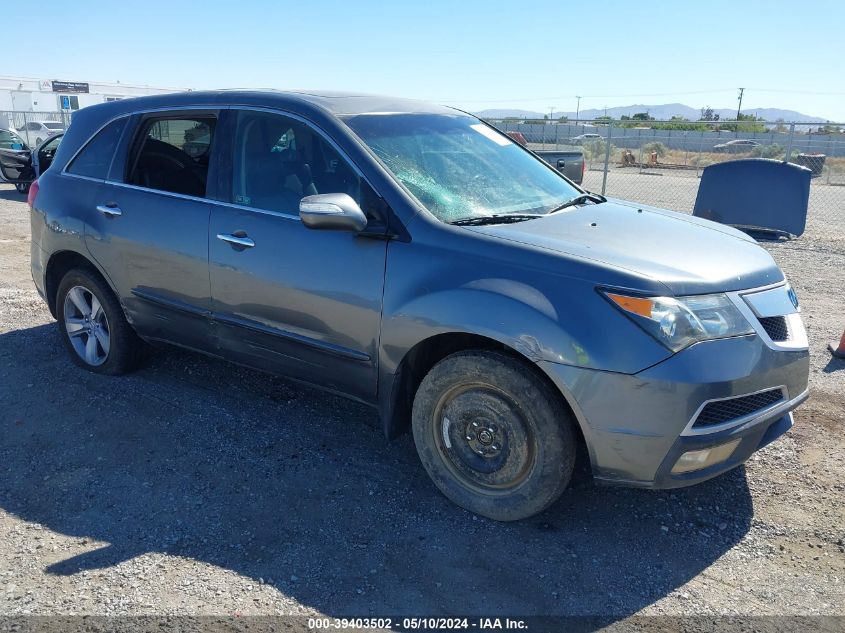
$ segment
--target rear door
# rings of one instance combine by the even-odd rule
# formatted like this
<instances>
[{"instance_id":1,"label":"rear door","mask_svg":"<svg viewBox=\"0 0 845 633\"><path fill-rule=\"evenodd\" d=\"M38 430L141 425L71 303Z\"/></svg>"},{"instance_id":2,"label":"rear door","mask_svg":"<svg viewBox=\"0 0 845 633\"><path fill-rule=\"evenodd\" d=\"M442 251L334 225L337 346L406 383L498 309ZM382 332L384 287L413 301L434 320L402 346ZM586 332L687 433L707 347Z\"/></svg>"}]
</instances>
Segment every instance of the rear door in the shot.
<instances>
[{"instance_id":1,"label":"rear door","mask_svg":"<svg viewBox=\"0 0 845 633\"><path fill-rule=\"evenodd\" d=\"M0 129L0 173L5 181L12 183L25 182L31 182L34 178L32 166L32 153L20 136L8 130Z\"/></svg>"},{"instance_id":2,"label":"rear door","mask_svg":"<svg viewBox=\"0 0 845 633\"><path fill-rule=\"evenodd\" d=\"M142 336L156 340L163 340L201 351L214 352L215 346L209 319L210 301L208 270L208 225L211 206L207 198L214 168L213 160L214 140L219 114L216 110L174 111L135 115L128 124L107 180L99 188L86 235L86 242L92 254L109 274L119 291L129 319ZM204 147L197 147L197 136L205 139ZM190 143L190 154L183 148Z\"/></svg>"}]
</instances>

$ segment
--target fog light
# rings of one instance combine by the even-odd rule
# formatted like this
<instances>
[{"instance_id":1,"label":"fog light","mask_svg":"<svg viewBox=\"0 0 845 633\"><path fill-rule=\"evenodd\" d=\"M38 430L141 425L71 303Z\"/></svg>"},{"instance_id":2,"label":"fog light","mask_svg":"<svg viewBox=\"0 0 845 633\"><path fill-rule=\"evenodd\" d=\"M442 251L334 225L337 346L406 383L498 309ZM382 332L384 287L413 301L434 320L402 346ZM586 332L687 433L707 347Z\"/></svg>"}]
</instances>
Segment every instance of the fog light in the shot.
<instances>
[{"instance_id":1,"label":"fog light","mask_svg":"<svg viewBox=\"0 0 845 633\"><path fill-rule=\"evenodd\" d=\"M740 442L740 437L730 442L705 449L686 452L681 455L675 464L672 469L672 473L685 473L703 469L726 460L730 457Z\"/></svg>"}]
</instances>

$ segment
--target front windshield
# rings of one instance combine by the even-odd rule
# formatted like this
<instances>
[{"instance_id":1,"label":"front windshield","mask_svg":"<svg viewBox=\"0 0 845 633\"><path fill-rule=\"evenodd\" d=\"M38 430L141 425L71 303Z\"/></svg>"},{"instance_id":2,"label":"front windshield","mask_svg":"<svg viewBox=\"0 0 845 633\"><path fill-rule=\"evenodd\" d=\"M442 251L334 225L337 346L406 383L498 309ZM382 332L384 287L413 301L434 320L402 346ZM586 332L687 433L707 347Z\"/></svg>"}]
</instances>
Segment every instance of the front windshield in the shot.
<instances>
[{"instance_id":1,"label":"front windshield","mask_svg":"<svg viewBox=\"0 0 845 633\"><path fill-rule=\"evenodd\" d=\"M428 114L366 114L347 117L343 120L372 150L425 207L441 221L450 222L476 217L511 214L543 214L578 195L580 191L509 138L468 115Z\"/></svg>"}]
</instances>

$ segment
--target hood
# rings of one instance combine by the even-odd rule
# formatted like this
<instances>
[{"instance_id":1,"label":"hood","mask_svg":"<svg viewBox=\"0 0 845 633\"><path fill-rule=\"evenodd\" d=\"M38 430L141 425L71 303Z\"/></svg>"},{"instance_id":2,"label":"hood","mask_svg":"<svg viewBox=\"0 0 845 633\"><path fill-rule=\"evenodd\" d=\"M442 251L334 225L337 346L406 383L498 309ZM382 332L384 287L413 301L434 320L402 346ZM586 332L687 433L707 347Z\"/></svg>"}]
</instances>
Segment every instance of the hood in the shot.
<instances>
[{"instance_id":1,"label":"hood","mask_svg":"<svg viewBox=\"0 0 845 633\"><path fill-rule=\"evenodd\" d=\"M509 224L469 227L472 231L498 238L545 249L571 257L601 262L662 283L675 295L697 294L741 290L776 283L783 280L784 276L769 254L747 235L730 227L685 214L609 199L606 203L576 207L534 220Z\"/></svg>"}]
</instances>

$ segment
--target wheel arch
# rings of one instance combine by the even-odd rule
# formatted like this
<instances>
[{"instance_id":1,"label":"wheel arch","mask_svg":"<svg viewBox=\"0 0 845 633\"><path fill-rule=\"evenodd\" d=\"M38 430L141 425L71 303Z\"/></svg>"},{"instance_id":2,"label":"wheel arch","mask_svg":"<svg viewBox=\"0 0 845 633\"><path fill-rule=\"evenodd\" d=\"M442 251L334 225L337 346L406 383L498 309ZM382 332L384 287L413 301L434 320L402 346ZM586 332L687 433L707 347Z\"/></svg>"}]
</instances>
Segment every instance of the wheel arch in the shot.
<instances>
[{"instance_id":1,"label":"wheel arch","mask_svg":"<svg viewBox=\"0 0 845 633\"><path fill-rule=\"evenodd\" d=\"M56 293L61 280L70 269L77 268L84 268L93 272L103 279L110 290L114 293L114 288L107 277L92 260L77 251L69 250L56 251L51 255L45 268L45 277L44 281L46 298L51 315L57 319Z\"/></svg>"},{"instance_id":2,"label":"wheel arch","mask_svg":"<svg viewBox=\"0 0 845 633\"><path fill-rule=\"evenodd\" d=\"M456 352L474 350L483 350L500 352L521 362L532 372L537 379L545 383L559 397L560 403L571 416L573 420L579 448L587 448L581 418L576 413L571 394L563 393L561 388L534 362L527 356L504 342L482 335L458 331L453 331L430 336L418 342L406 352L392 377L390 384L386 385L379 404L380 415L386 436L391 440L410 430L411 410L416 392L423 378L437 362Z\"/></svg>"}]
</instances>

